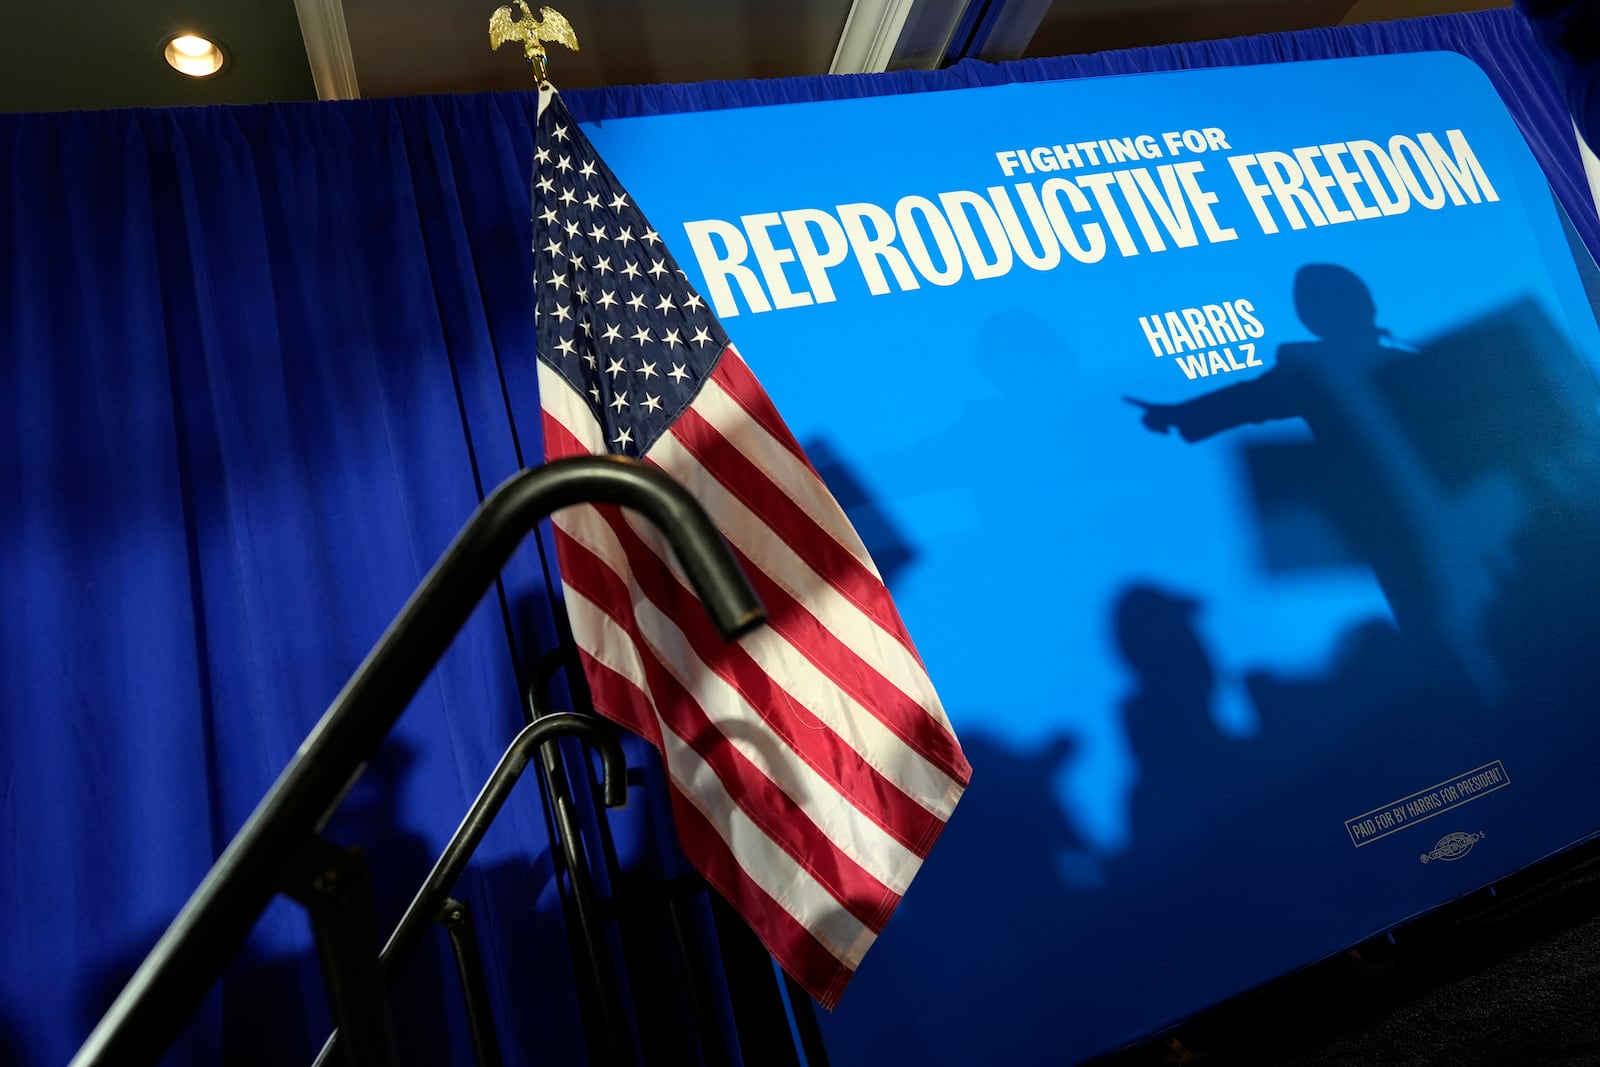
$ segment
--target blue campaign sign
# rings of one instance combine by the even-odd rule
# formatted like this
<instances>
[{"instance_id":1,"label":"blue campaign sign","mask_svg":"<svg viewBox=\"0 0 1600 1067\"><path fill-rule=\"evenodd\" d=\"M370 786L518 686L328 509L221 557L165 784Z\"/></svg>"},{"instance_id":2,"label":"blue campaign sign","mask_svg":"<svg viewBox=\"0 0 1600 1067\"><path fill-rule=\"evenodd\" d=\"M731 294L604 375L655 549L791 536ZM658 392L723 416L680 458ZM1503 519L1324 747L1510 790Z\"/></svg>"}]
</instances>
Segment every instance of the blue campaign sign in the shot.
<instances>
[{"instance_id":1,"label":"blue campaign sign","mask_svg":"<svg viewBox=\"0 0 1600 1067\"><path fill-rule=\"evenodd\" d=\"M826 1029L837 1063L1066 1061L1105 1051L1371 935L1582 839L1600 826L1600 797L1592 787L1600 595L1600 429L1596 324L1549 188L1485 78L1460 56L1429 54L1039 84L605 122L589 133L708 299L873 548L975 767L969 795Z\"/></svg>"}]
</instances>

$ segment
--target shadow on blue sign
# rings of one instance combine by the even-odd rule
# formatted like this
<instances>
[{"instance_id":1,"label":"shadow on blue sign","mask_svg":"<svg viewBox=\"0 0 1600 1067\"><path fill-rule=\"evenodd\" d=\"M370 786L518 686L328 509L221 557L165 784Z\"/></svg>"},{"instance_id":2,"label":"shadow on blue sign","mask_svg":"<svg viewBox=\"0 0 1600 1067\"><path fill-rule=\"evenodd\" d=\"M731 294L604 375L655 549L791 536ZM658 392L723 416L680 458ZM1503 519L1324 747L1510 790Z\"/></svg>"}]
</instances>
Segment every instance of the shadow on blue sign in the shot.
<instances>
[{"instance_id":1,"label":"shadow on blue sign","mask_svg":"<svg viewBox=\"0 0 1600 1067\"><path fill-rule=\"evenodd\" d=\"M876 503L849 464L824 438L814 438L803 444L803 450L861 538L886 585L893 591L897 576L915 559L915 550L896 525Z\"/></svg>"},{"instance_id":2,"label":"shadow on blue sign","mask_svg":"<svg viewBox=\"0 0 1600 1067\"><path fill-rule=\"evenodd\" d=\"M1551 736L1581 747L1600 743L1590 707L1600 674L1591 646L1600 621L1600 393L1588 368L1536 304L1519 302L1416 346L1389 340L1364 280L1339 265L1309 264L1295 276L1296 310L1316 341L1283 344L1264 373L1177 404L1138 402L1146 428L1195 444L1248 425L1296 419L1310 429L1309 443L1240 442L1235 453L1251 493L1265 574L1360 566L1374 574L1392 614L1350 625L1329 662L1313 669L1256 666L1241 679L1260 726L1250 738L1217 729L1218 659L1204 637L1205 596L1143 580L1124 585L1105 607L1106 623L1128 683L1117 709L1138 773L1128 799L1129 846L1096 854L1060 803L1057 782L1073 754L1072 740L1054 736L1020 752L973 728L962 733L975 781L880 948L898 988L874 997L875 1011L906 1011L903 1028L877 1020L873 1034L914 1034L929 1047L897 1051L850 1042L851 1063L902 1055L933 1063L1012 1062L1043 1055L1063 1062L1108 1049L1371 934L1384 914L1393 922L1475 886L1470 870L1451 884L1405 840L1355 852L1344 827L1349 816L1491 760L1548 770L1538 793L1506 789L1457 829L1483 833L1482 820L1529 848L1559 848L1571 835L1543 818L1553 800L1585 788L1578 770L1551 765ZM996 664L995 670L1050 671L1050 663Z\"/></svg>"}]
</instances>

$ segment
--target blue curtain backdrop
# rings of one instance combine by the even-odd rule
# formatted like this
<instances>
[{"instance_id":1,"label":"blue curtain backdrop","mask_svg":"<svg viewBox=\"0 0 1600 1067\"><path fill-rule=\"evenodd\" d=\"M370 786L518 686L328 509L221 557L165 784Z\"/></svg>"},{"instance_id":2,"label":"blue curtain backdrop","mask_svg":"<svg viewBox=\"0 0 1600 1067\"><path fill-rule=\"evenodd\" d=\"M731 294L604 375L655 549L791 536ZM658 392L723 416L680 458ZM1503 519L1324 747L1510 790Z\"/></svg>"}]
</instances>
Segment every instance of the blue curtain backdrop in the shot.
<instances>
[{"instance_id":1,"label":"blue curtain backdrop","mask_svg":"<svg viewBox=\"0 0 1600 1067\"><path fill-rule=\"evenodd\" d=\"M527 245L531 93L229 108L1 116L0 120L0 525L0 835L7 931L0 943L0 1063L63 1063L461 523L494 484L540 456ZM1002 65L965 62L942 72L571 92L568 101L582 119L1158 70L1433 49L1462 51L1490 74L1591 249L1600 239L1564 106L1532 37L1511 12L1498 12ZM329 836L367 843L383 893L381 924L391 923L519 723L518 671L555 641L545 560L530 544L471 622L344 808ZM510 1062L577 1062L583 1053L572 978L541 813L528 786L490 836L465 889L498 939L483 939ZM285 1062L308 1057L327 1024L302 917L278 904L188 1033L174 1062ZM410 1062L447 1063L466 1027L451 995L423 1008L449 982L436 958L401 990L397 1015ZM648 769L620 828L623 863L640 881L680 872L655 766L635 744L629 762ZM639 975L636 998L670 998Z\"/></svg>"}]
</instances>

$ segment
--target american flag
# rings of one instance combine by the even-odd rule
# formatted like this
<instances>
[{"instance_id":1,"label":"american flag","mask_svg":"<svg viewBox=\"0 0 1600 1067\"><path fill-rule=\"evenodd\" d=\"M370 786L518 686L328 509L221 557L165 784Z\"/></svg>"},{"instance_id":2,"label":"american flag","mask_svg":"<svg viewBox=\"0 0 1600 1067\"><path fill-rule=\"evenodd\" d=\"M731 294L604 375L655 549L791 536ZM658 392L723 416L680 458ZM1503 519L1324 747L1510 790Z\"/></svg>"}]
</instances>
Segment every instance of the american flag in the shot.
<instances>
[{"instance_id":1,"label":"american flag","mask_svg":"<svg viewBox=\"0 0 1600 1067\"><path fill-rule=\"evenodd\" d=\"M687 856L750 925L780 964L825 1007L832 1007L914 876L969 780L970 770L913 644L864 546L705 303L553 91L540 93L532 182L539 385L547 458L610 452L654 464L690 489L715 521L768 609L770 624L728 645L714 631L662 537L645 520L611 507L568 508L555 514L557 551L568 613L597 711L650 740L665 757L679 838Z\"/></svg>"}]
</instances>

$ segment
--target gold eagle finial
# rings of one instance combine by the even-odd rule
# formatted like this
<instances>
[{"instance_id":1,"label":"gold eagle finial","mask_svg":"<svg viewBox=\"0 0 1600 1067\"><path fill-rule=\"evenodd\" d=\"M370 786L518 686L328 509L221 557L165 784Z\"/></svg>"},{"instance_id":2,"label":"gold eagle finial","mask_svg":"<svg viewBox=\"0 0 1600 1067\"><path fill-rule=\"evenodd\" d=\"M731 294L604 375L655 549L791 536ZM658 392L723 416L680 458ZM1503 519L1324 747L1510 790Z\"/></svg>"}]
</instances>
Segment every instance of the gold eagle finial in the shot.
<instances>
[{"instance_id":1,"label":"gold eagle finial","mask_svg":"<svg viewBox=\"0 0 1600 1067\"><path fill-rule=\"evenodd\" d=\"M573 28L565 17L548 6L541 7L539 17L535 17L525 0L515 0L523 15L514 20L511 6L502 6L492 14L489 25L490 42L493 49L509 41L522 41L524 48L525 58L535 69L540 82L545 82L548 57L542 42L549 41L563 44L576 52L580 48Z\"/></svg>"}]
</instances>

